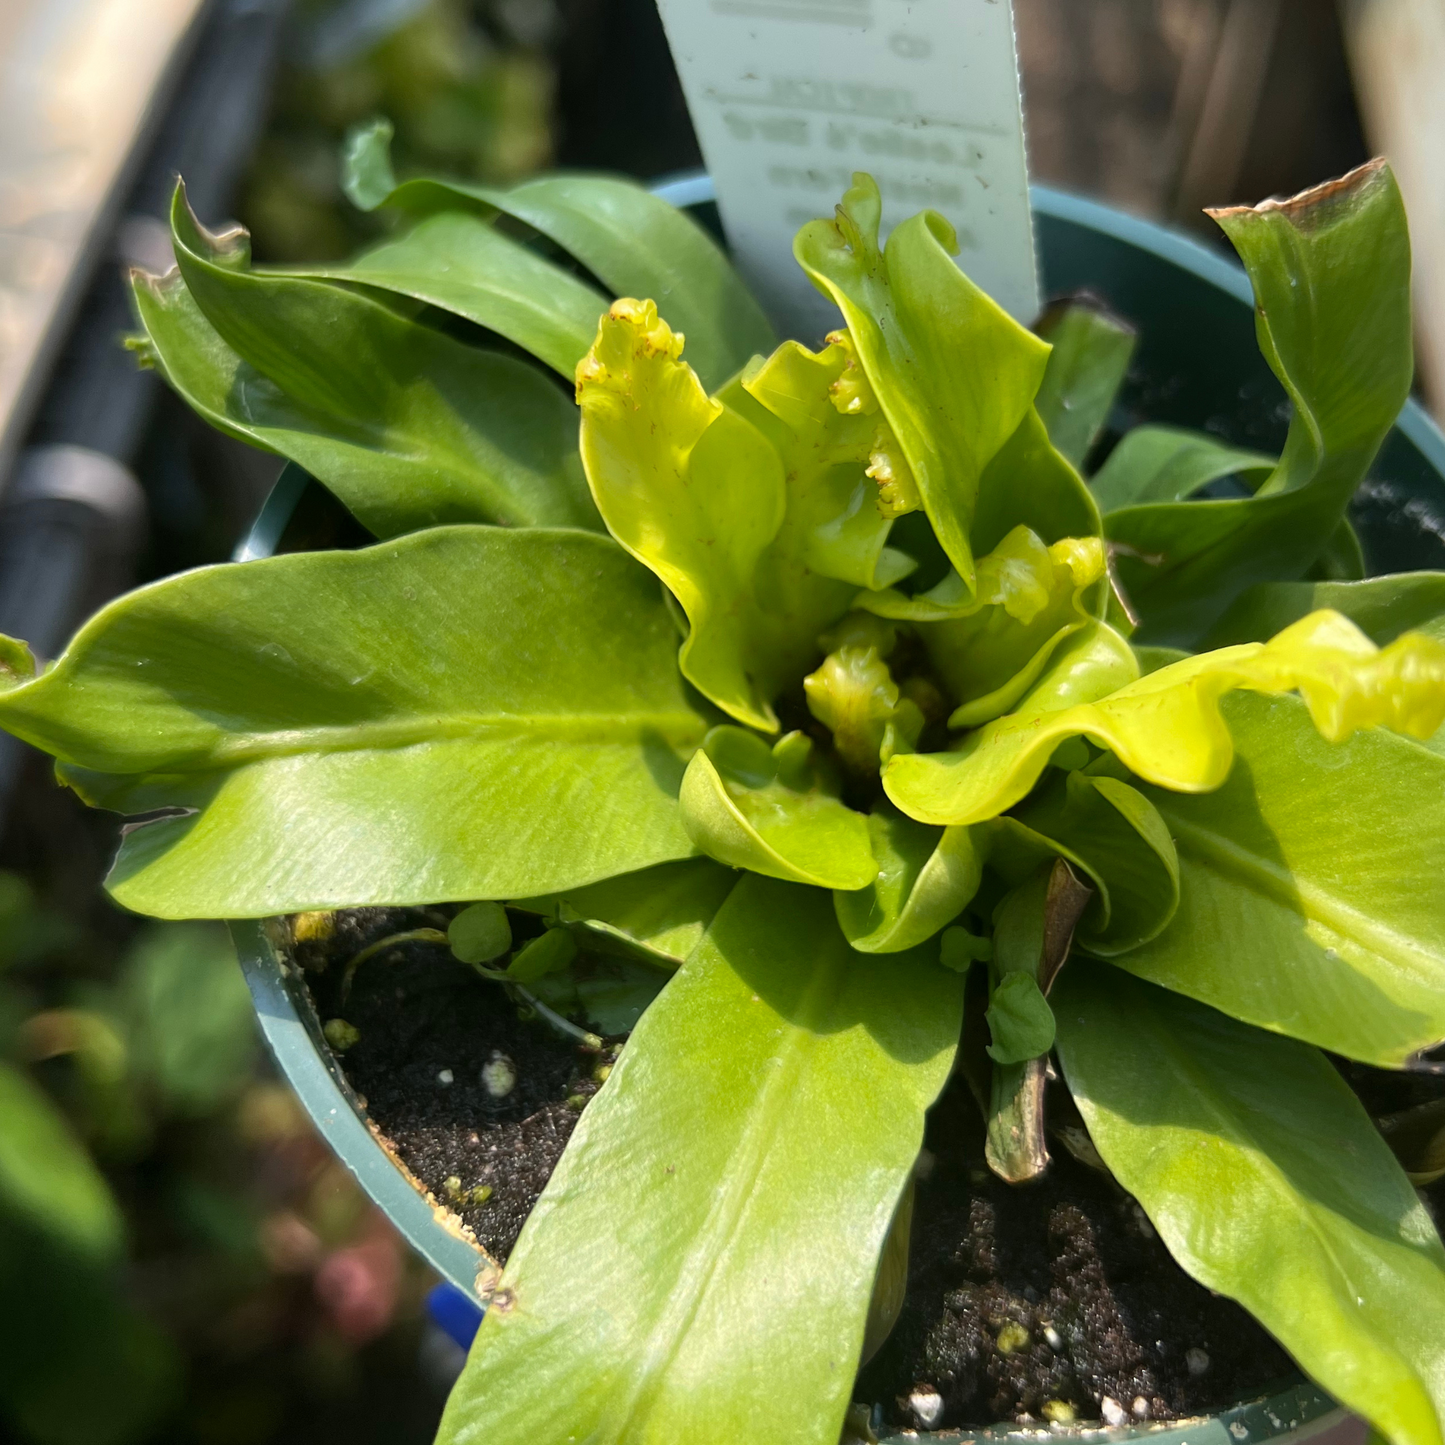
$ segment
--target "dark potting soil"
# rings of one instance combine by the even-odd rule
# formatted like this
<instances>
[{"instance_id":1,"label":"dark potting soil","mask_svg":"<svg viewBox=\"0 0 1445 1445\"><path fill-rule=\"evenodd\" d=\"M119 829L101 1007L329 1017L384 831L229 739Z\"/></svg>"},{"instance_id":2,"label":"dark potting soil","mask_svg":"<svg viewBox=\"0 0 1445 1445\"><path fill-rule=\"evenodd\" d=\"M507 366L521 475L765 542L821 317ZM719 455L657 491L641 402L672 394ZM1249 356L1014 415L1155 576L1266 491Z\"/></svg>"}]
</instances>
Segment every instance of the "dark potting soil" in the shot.
<instances>
[{"instance_id":1,"label":"dark potting soil","mask_svg":"<svg viewBox=\"0 0 1445 1445\"><path fill-rule=\"evenodd\" d=\"M573 1047L540 1021L523 1022L502 988L480 978L439 944L403 943L360 964L345 1003L340 996L346 963L373 941L421 927L445 927L452 910L355 909L336 914L336 932L324 942L299 944L294 952L305 971L320 1019L345 1018L361 1035L340 1057L342 1068L378 1131L407 1169L443 1204L463 1221L489 1255L504 1261L567 1143L584 1101L599 1087L591 1078L600 1056ZM498 1098L483 1082L483 1069L500 1063L515 1075L515 1084Z\"/></svg>"},{"instance_id":2,"label":"dark potting soil","mask_svg":"<svg viewBox=\"0 0 1445 1445\"><path fill-rule=\"evenodd\" d=\"M894 1427L949 1427L999 1421L1100 1421L1106 1397L1136 1424L1200 1414L1264 1392L1291 1374L1291 1360L1240 1307L1194 1283L1175 1263L1135 1202L1106 1174L1075 1159L1058 1139L1050 1138L1051 1165L1042 1179L1023 1187L1003 1183L985 1166L982 1116L957 1075L929 1118L926 1147L933 1158L931 1172L917 1182L906 1303L894 1332L859 1377L858 1399L882 1404L885 1418ZM1063 1117L1069 1102L1050 1088L1050 1118Z\"/></svg>"},{"instance_id":3,"label":"dark potting soil","mask_svg":"<svg viewBox=\"0 0 1445 1445\"><path fill-rule=\"evenodd\" d=\"M891 1428L1105 1418L1105 1398L1138 1423L1201 1414L1267 1391L1293 1372L1288 1356L1241 1308L1194 1283L1173 1261L1136 1204L1108 1175L1075 1159L1056 1137L1049 1140L1053 1162L1043 1179L1029 1186L1008 1186L986 1169L981 1115L959 1076L929 1116L926 1146L932 1169L917 1184L906 1302L892 1336L860 1375L856 1399L880 1405ZM328 940L296 946L321 1019L345 1018L361 1036L340 1058L375 1127L414 1176L468 1225L486 1251L503 1262L569 1139L584 1101L600 1087L591 1074L610 1057L575 1048L539 1021L523 1021L501 988L483 981L438 944L402 943L362 963L344 1005L341 991L346 962L378 938L420 927L445 927L452 909L346 910ZM498 1098L484 1085L481 1071L501 1054L515 1070L515 1086ZM1069 1103L1056 1086L1049 1101L1051 1119L1065 1118Z\"/></svg>"}]
</instances>

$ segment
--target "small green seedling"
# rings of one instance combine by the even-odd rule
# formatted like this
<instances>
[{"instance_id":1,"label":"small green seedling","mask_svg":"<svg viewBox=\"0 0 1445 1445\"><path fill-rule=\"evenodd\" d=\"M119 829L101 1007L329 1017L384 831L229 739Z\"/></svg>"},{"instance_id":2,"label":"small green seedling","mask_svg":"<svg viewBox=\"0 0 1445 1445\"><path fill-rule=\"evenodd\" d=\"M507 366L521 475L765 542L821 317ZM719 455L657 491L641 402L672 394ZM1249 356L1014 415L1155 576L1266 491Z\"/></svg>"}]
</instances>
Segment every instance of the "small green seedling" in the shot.
<instances>
[{"instance_id":1,"label":"small green seedling","mask_svg":"<svg viewBox=\"0 0 1445 1445\"><path fill-rule=\"evenodd\" d=\"M505 909L495 902L478 902L467 907L453 918L447 929L447 940L454 955L463 962L471 964L489 964L509 951L512 945L512 930Z\"/></svg>"}]
</instances>

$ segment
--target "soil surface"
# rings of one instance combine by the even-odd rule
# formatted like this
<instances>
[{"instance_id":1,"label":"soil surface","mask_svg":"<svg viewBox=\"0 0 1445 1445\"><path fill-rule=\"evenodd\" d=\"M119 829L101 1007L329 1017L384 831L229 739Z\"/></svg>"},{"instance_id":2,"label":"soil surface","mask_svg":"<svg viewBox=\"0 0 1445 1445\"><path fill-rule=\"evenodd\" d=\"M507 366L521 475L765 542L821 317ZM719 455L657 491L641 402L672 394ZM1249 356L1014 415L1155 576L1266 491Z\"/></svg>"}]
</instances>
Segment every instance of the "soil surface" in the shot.
<instances>
[{"instance_id":1,"label":"soil surface","mask_svg":"<svg viewBox=\"0 0 1445 1445\"><path fill-rule=\"evenodd\" d=\"M981 1116L960 1076L930 1114L912 1224L909 1289L894 1333L861 1372L855 1398L879 1407L890 1428L944 1428L1006 1420L1043 1425L1051 1421L1159 1423L1269 1392L1293 1373L1288 1356L1241 1308L1194 1283L1173 1261L1138 1206L1106 1173L1075 1158L1056 1134L1049 1139L1053 1162L1043 1179L1029 1186L1008 1186L986 1169ZM376 1128L425 1187L464 1221L490 1255L503 1262L554 1167L616 1047L599 1055L565 1041L436 944L404 942L362 962L343 1003L345 963L379 938L421 927L445 928L452 908L358 909L338 914L332 936L296 947L322 1021L343 1018L360 1032L340 1061ZM1341 1067L1376 1113L1438 1095L1445 1080ZM1053 1085L1048 1103L1051 1122L1079 1122L1061 1086ZM501 1058L516 1082L499 1097L482 1077ZM539 925L513 914L519 934Z\"/></svg>"},{"instance_id":2,"label":"soil surface","mask_svg":"<svg viewBox=\"0 0 1445 1445\"><path fill-rule=\"evenodd\" d=\"M1265 1391L1291 1374L1290 1358L1240 1307L1201 1288L1176 1265L1137 1205L1106 1173L1077 1161L1056 1137L1049 1140L1053 1162L1042 1179L1026 1186L1008 1186L985 1166L982 1116L957 1076L929 1117L926 1146L934 1161L930 1173L918 1182L911 1238L909 1286L903 1312L892 1335L860 1375L858 1398L882 1403L885 1419L894 1427L950 1427L992 1421L1100 1421L1105 1397L1134 1423L1196 1415ZM1050 1118L1067 1117L1068 1101L1050 1088Z\"/></svg>"},{"instance_id":3,"label":"soil surface","mask_svg":"<svg viewBox=\"0 0 1445 1445\"><path fill-rule=\"evenodd\" d=\"M471 1229L489 1255L504 1261L567 1143L583 1103L599 1086L590 1078L600 1056L575 1048L538 1020L523 1022L501 987L480 978L439 944L404 943L368 959L356 970L347 1001L340 1000L346 962L372 942L420 927L445 927L451 910L357 909L338 914L336 933L324 943L299 945L295 956L305 969L320 1019L345 1018L361 1036L339 1059L373 1123L409 1170ZM482 1071L499 1057L515 1073L515 1085L499 1098L483 1082Z\"/></svg>"}]
</instances>

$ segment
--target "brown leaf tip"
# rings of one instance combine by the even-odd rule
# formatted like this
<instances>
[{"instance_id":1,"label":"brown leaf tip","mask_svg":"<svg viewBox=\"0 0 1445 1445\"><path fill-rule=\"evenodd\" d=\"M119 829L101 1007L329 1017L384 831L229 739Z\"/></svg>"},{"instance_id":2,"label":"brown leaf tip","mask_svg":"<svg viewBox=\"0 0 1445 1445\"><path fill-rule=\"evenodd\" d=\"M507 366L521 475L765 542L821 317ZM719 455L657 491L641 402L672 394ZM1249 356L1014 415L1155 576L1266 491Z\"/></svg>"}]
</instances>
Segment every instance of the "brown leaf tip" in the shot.
<instances>
[{"instance_id":1,"label":"brown leaf tip","mask_svg":"<svg viewBox=\"0 0 1445 1445\"><path fill-rule=\"evenodd\" d=\"M1300 229L1315 229L1326 223L1340 208L1391 172L1385 157L1375 157L1340 177L1327 181L1287 198L1269 198L1253 206L1235 206L1205 209L1205 213L1218 223L1226 219L1279 212Z\"/></svg>"}]
</instances>

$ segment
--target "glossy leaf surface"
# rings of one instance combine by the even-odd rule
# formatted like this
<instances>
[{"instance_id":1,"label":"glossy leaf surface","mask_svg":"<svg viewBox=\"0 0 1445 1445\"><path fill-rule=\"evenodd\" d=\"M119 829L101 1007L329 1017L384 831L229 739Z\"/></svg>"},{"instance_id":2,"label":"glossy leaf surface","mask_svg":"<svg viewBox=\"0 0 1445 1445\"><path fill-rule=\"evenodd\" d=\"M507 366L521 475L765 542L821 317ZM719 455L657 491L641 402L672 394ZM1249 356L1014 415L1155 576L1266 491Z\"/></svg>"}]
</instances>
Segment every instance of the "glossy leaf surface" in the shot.
<instances>
[{"instance_id":1,"label":"glossy leaf surface","mask_svg":"<svg viewBox=\"0 0 1445 1445\"><path fill-rule=\"evenodd\" d=\"M1279 466L1252 499L1143 504L1110 513L1107 536L1132 550L1116 559L1123 586L1144 618L1143 639L1188 644L1201 636L1238 591L1254 582L1302 578L1327 545L1349 500L1408 395L1412 372L1408 234L1403 204L1389 167L1379 160L1289 201L1212 213L1235 245L1254 285L1259 346L1287 392L1295 412Z\"/></svg>"},{"instance_id":2,"label":"glossy leaf surface","mask_svg":"<svg viewBox=\"0 0 1445 1445\"><path fill-rule=\"evenodd\" d=\"M1385 646L1406 631L1419 630L1445 640L1445 573L1427 571L1395 574L1358 581L1261 584L1244 593L1217 624L1210 638L1213 646L1263 640L1312 611L1327 607L1349 618L1361 631L1379 646Z\"/></svg>"},{"instance_id":3,"label":"glossy leaf surface","mask_svg":"<svg viewBox=\"0 0 1445 1445\"><path fill-rule=\"evenodd\" d=\"M1067 538L1049 547L1030 529L1021 525L1011 530L994 550L976 560L974 589L966 589L954 569L932 588L910 595L894 588L859 594L857 606L879 617L918 622L930 622L987 616L989 608L1000 608L1006 617L1028 623L1062 596L1072 601L1080 589L1104 575L1104 548L1096 537Z\"/></svg>"},{"instance_id":4,"label":"glossy leaf surface","mask_svg":"<svg viewBox=\"0 0 1445 1445\"><path fill-rule=\"evenodd\" d=\"M559 174L536 177L504 190L430 178L396 184L389 162L390 123L381 120L352 134L347 169L348 194L365 210L382 204L419 214L470 207L487 217L502 213L529 226L571 254L618 297L651 298L672 327L688 337L690 359L709 390L719 386L755 354L770 352L777 343L771 325L718 246L695 221L633 182L608 176Z\"/></svg>"},{"instance_id":5,"label":"glossy leaf surface","mask_svg":"<svg viewBox=\"0 0 1445 1445\"><path fill-rule=\"evenodd\" d=\"M1232 447L1205 433L1164 426L1141 425L1128 431L1089 482L1101 510L1106 515L1123 507L1147 503L1184 501L1212 482L1238 475L1253 491L1275 470L1277 459L1258 452Z\"/></svg>"},{"instance_id":6,"label":"glossy leaf surface","mask_svg":"<svg viewBox=\"0 0 1445 1445\"><path fill-rule=\"evenodd\" d=\"M877 877L863 889L834 892L834 904L839 923L853 948L869 953L891 953L919 945L953 921L973 897L980 881L983 858L977 839L966 829L940 829L914 822L883 800L868 818L870 849L877 866Z\"/></svg>"},{"instance_id":7,"label":"glossy leaf surface","mask_svg":"<svg viewBox=\"0 0 1445 1445\"><path fill-rule=\"evenodd\" d=\"M447 936L451 950L456 957L465 963L489 963L507 953L512 945L512 930L505 909L497 902L485 901L472 904L454 917L448 925Z\"/></svg>"},{"instance_id":8,"label":"glossy leaf surface","mask_svg":"<svg viewBox=\"0 0 1445 1445\"><path fill-rule=\"evenodd\" d=\"M999 820L990 847L990 862L1011 883L1021 882L1050 851L1057 852L1090 878L1098 892L1075 931L1078 943L1090 952L1105 958L1128 952L1161 933L1174 915L1180 896L1179 861L1169 829L1157 809L1136 789L1111 776L1090 776L1078 771L1054 775L1007 817Z\"/></svg>"},{"instance_id":9,"label":"glossy leaf surface","mask_svg":"<svg viewBox=\"0 0 1445 1445\"><path fill-rule=\"evenodd\" d=\"M470 212L448 211L422 219L413 228L366 251L345 265L310 266L293 273L358 283L412 297L464 317L522 347L569 380L594 337L599 317L606 311L611 299Z\"/></svg>"},{"instance_id":10,"label":"glossy leaf surface","mask_svg":"<svg viewBox=\"0 0 1445 1445\"><path fill-rule=\"evenodd\" d=\"M975 583L971 531L982 472L1030 411L1047 363L1048 346L1018 325L961 272L951 257L958 247L951 226L936 213L927 211L896 226L882 250L877 242L881 203L873 178L858 173L838 209L835 221L814 221L798 232L793 253L821 291L838 303L869 386L893 434L932 526L968 592Z\"/></svg>"},{"instance_id":11,"label":"glossy leaf surface","mask_svg":"<svg viewBox=\"0 0 1445 1445\"><path fill-rule=\"evenodd\" d=\"M892 522L877 506L878 486L867 474L878 421L876 412L842 410L836 398L851 353L836 341L816 354L789 340L757 368L750 368L720 392L718 398L742 413L768 436L783 463L787 504L784 525L789 546L812 571L866 588L886 587L912 570L913 560L885 546Z\"/></svg>"},{"instance_id":12,"label":"glossy leaf surface","mask_svg":"<svg viewBox=\"0 0 1445 1445\"><path fill-rule=\"evenodd\" d=\"M813 754L811 738L792 732L771 748L762 739L737 727L724 726L712 729L688 765L680 792L682 820L697 849L726 864L781 879L828 888L859 889L872 882L878 870L870 848L868 820L839 800L836 785Z\"/></svg>"},{"instance_id":13,"label":"glossy leaf surface","mask_svg":"<svg viewBox=\"0 0 1445 1445\"><path fill-rule=\"evenodd\" d=\"M543 933L520 947L513 956L507 970L507 978L523 984L531 984L568 967L578 955L577 943L572 934L564 928L549 928Z\"/></svg>"},{"instance_id":14,"label":"glossy leaf surface","mask_svg":"<svg viewBox=\"0 0 1445 1445\"><path fill-rule=\"evenodd\" d=\"M604 318L595 345L578 370L582 457L594 497L611 533L667 585L688 617L691 629L680 652L682 671L708 698L740 721L768 732L778 727L771 701L818 657L817 633L846 612L854 589L850 584L812 574L793 536L781 535L788 501L782 462L765 436L735 411L705 394L694 371L680 359L683 343L648 303L623 300Z\"/></svg>"},{"instance_id":15,"label":"glossy leaf surface","mask_svg":"<svg viewBox=\"0 0 1445 1445\"><path fill-rule=\"evenodd\" d=\"M1429 738L1445 716L1445 646L1421 634L1409 634L1381 651L1340 615L1323 610L1298 622L1267 644L1247 644L1174 662L1096 702L1048 712L1037 690L1019 710L970 734L956 753L896 756L883 773L887 792L898 807L925 822L965 825L995 816L1024 797L1041 775L1058 743L1080 735L1116 754L1132 772L1163 787L1193 793L1217 788L1228 776L1234 753L1218 702L1235 688L1271 693L1301 690L1317 728L1330 740L1339 742L1361 728L1383 726Z\"/></svg>"},{"instance_id":16,"label":"glossy leaf surface","mask_svg":"<svg viewBox=\"0 0 1445 1445\"><path fill-rule=\"evenodd\" d=\"M187 810L128 831L108 886L125 905L162 916L254 916L332 906L518 896L574 886L692 853L675 806L686 755L701 740L703 721L686 702L673 658L675 634L652 579L609 540L578 532L447 527L351 553L300 554L185 573L129 595L93 618L52 671L0 694L0 721L55 753L86 800L122 811Z\"/></svg>"},{"instance_id":17,"label":"glossy leaf surface","mask_svg":"<svg viewBox=\"0 0 1445 1445\"><path fill-rule=\"evenodd\" d=\"M1349 519L1345 517L1328 540L1319 556L1306 573L1307 580L1340 582L1361 580L1367 575L1367 568L1360 538Z\"/></svg>"},{"instance_id":18,"label":"glossy leaf surface","mask_svg":"<svg viewBox=\"0 0 1445 1445\"><path fill-rule=\"evenodd\" d=\"M987 1016L991 1040L986 1053L999 1065L1019 1064L1047 1053L1053 1046L1056 1030L1054 1016L1035 979L1029 974L1018 971L1005 973L991 995Z\"/></svg>"},{"instance_id":19,"label":"glossy leaf surface","mask_svg":"<svg viewBox=\"0 0 1445 1445\"><path fill-rule=\"evenodd\" d=\"M1047 309L1035 329L1053 347L1034 404L1055 448L1075 467L1081 466L1106 422L1118 390L1128 370L1137 339L1133 328L1087 300L1062 302Z\"/></svg>"},{"instance_id":20,"label":"glossy leaf surface","mask_svg":"<svg viewBox=\"0 0 1445 1445\"><path fill-rule=\"evenodd\" d=\"M519 900L512 906L552 916L587 935L587 948L636 956L663 966L678 966L695 947L737 879L732 871L710 860L699 858L664 864L547 897Z\"/></svg>"},{"instance_id":21,"label":"glossy leaf surface","mask_svg":"<svg viewBox=\"0 0 1445 1445\"><path fill-rule=\"evenodd\" d=\"M587 1109L507 1264L504 1309L493 1301L441 1425L442 1445L528 1445L575 1436L602 1445L735 1445L835 1445L849 1400L881 1249L922 1141L923 1115L948 1076L960 1025L962 982L920 953L896 954L887 969L846 946L823 893L746 877L720 911L706 938L641 1020L607 1083Z\"/></svg>"},{"instance_id":22,"label":"glossy leaf surface","mask_svg":"<svg viewBox=\"0 0 1445 1445\"><path fill-rule=\"evenodd\" d=\"M990 552L1017 526L1026 526L1046 542L1102 535L1102 521L1095 499L1079 474L1053 445L1037 412L1031 409L982 472L971 537L975 556Z\"/></svg>"},{"instance_id":23,"label":"glossy leaf surface","mask_svg":"<svg viewBox=\"0 0 1445 1445\"><path fill-rule=\"evenodd\" d=\"M1138 1200L1175 1258L1197 1281L1242 1303L1288 1350L1305 1371L1346 1407L1364 1416L1398 1445L1439 1445L1445 1394L1445 1251L1426 1210L1357 1099L1324 1057L1306 1045L1265 1034L1163 990L1083 966L1064 971L1055 992L1059 1056L1094 1144L1116 1178Z\"/></svg>"},{"instance_id":24,"label":"glossy leaf surface","mask_svg":"<svg viewBox=\"0 0 1445 1445\"><path fill-rule=\"evenodd\" d=\"M1445 1038L1445 918L1438 895L1439 860L1445 850L1445 758L1410 740L1382 730L1361 733L1340 744L1320 739L1299 700L1238 695L1225 701L1225 716L1237 749L1234 768L1219 791L1192 797L1143 786L1177 843L1181 880L1179 909L1169 927L1145 946L1116 960L1124 968L1253 1023L1377 1065L1399 1066L1415 1051Z\"/></svg>"},{"instance_id":25,"label":"glossy leaf surface","mask_svg":"<svg viewBox=\"0 0 1445 1445\"><path fill-rule=\"evenodd\" d=\"M1067 640L1050 660L1038 681L1030 690L1019 710L1042 714L1103 698L1140 678L1141 666L1136 653L1127 640L1105 622L1093 622Z\"/></svg>"},{"instance_id":26,"label":"glossy leaf surface","mask_svg":"<svg viewBox=\"0 0 1445 1445\"><path fill-rule=\"evenodd\" d=\"M135 303L147 333L149 354L170 384L200 414L226 433L291 459L327 485L366 527L381 537L456 521L599 527L576 453L577 421L565 396L537 369L513 358L472 348L407 319L359 291L324 281L264 277L213 262L179 195L176 221L193 245L178 245L186 270L160 279L136 276Z\"/></svg>"}]
</instances>

